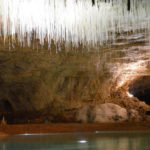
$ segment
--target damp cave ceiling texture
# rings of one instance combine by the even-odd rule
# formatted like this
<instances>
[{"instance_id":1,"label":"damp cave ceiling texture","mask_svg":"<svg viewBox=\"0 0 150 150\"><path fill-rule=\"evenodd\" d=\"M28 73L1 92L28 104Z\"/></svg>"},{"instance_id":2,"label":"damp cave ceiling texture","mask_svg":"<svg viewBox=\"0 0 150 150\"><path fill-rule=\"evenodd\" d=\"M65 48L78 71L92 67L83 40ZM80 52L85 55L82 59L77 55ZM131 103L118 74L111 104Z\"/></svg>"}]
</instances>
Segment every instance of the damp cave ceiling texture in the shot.
<instances>
[{"instance_id":1,"label":"damp cave ceiling texture","mask_svg":"<svg viewBox=\"0 0 150 150\"><path fill-rule=\"evenodd\" d=\"M40 44L44 45L45 40L50 45L53 38L54 43L58 43L58 48L63 41L67 45L71 43L74 46L78 46L80 42L84 45L89 45L94 47L105 44L114 42L117 34L122 34L126 32L136 32L143 31L145 35L149 34L150 26L150 0L0 0L0 34L5 40L10 34L14 42L17 34L17 40L24 46L30 46L32 41L33 32L36 33L33 37L39 39Z\"/></svg>"}]
</instances>

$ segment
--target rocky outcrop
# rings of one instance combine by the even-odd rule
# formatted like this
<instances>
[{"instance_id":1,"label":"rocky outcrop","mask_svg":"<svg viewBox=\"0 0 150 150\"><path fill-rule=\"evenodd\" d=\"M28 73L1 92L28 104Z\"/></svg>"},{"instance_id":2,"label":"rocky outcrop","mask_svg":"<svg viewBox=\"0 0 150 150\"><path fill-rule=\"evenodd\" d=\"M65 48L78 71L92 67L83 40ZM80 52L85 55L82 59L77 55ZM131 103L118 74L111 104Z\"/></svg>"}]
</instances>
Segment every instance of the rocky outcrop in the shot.
<instances>
[{"instance_id":1,"label":"rocky outcrop","mask_svg":"<svg viewBox=\"0 0 150 150\"><path fill-rule=\"evenodd\" d=\"M106 104L101 104L94 106L88 105L90 106L84 106L81 108L79 110L77 114L76 118L78 122L82 122L86 123L89 122L106 123L112 122L113 123L117 122L134 121L139 121L141 120L141 116L140 115L137 111L133 109L129 110L126 109L121 107L118 105L111 103L104 103Z\"/></svg>"},{"instance_id":2,"label":"rocky outcrop","mask_svg":"<svg viewBox=\"0 0 150 150\"><path fill-rule=\"evenodd\" d=\"M103 100L109 96L108 92L109 88L106 84L109 84L109 80L106 80L107 76L109 79L109 72L106 76L102 75L109 70L101 71L104 69L104 65L96 62L99 62L99 58L97 54L83 53L75 54L69 53L52 54L48 51L44 52L28 51L17 51L1 51L0 54L0 118L4 115L8 122L19 122L19 119L28 122L28 120L33 120L38 117L44 116L51 116L52 120L61 120L62 114L64 114L64 111L68 109L75 109L81 107L83 103L91 103L92 101Z\"/></svg>"},{"instance_id":3,"label":"rocky outcrop","mask_svg":"<svg viewBox=\"0 0 150 150\"><path fill-rule=\"evenodd\" d=\"M115 104L107 103L105 104L103 104L98 107L95 108L95 117L94 122L121 122L126 121L128 120L128 116L127 111L126 109L119 106Z\"/></svg>"}]
</instances>

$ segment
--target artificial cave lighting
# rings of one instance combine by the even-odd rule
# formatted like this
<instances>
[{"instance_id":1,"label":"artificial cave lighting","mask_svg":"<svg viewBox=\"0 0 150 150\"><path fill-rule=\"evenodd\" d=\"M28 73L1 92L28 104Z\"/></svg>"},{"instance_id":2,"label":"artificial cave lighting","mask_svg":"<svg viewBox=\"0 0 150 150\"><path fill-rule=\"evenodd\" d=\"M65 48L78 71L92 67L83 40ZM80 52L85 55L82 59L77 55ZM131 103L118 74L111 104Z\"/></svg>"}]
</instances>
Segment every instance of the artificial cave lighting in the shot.
<instances>
[{"instance_id":1,"label":"artificial cave lighting","mask_svg":"<svg viewBox=\"0 0 150 150\"><path fill-rule=\"evenodd\" d=\"M78 143L83 144L87 143L89 141L84 140L80 140L79 142L78 140Z\"/></svg>"},{"instance_id":2,"label":"artificial cave lighting","mask_svg":"<svg viewBox=\"0 0 150 150\"><path fill-rule=\"evenodd\" d=\"M134 97L131 93L127 92L127 96L131 98Z\"/></svg>"},{"instance_id":3,"label":"artificial cave lighting","mask_svg":"<svg viewBox=\"0 0 150 150\"><path fill-rule=\"evenodd\" d=\"M129 31L133 32L137 32L140 30L144 30L145 34L149 33L150 23L150 0L134 0L130 1L131 5L127 6L128 0L68 0L0 0L0 36L4 36L4 44L7 36L11 36L11 41L12 43L16 41L16 36L21 46L31 46L33 34L34 32L34 38L39 39L40 44L43 45L46 40L50 48L52 40L58 44L58 48L64 42L66 45L70 43L74 46L77 46L82 43L84 45L90 45L94 47L108 43L114 42L116 38L116 34L122 34ZM61 48L58 49L61 50Z\"/></svg>"}]
</instances>

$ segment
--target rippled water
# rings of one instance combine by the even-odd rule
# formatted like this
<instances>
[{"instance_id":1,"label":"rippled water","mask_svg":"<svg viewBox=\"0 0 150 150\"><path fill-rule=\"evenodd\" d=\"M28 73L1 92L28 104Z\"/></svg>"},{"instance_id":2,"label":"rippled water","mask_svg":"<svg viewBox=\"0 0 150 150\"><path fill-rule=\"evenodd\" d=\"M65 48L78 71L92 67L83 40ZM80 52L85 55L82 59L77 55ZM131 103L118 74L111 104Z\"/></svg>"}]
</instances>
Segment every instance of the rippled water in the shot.
<instances>
[{"instance_id":1,"label":"rippled water","mask_svg":"<svg viewBox=\"0 0 150 150\"><path fill-rule=\"evenodd\" d=\"M38 135L19 135L11 137L7 139L4 139L0 141L0 150L149 150L150 148L150 143L149 145L150 139L150 132L129 132L131 133L125 132L97 132L95 133L89 133L61 134Z\"/></svg>"}]
</instances>

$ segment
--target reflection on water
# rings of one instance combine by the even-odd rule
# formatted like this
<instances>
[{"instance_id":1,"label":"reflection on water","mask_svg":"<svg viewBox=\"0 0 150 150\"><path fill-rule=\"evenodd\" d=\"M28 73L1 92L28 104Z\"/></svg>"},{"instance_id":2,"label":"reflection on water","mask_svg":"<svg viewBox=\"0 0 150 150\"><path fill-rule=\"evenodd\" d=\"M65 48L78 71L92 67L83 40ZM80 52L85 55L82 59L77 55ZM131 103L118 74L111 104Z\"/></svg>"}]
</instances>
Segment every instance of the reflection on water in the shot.
<instances>
[{"instance_id":1,"label":"reflection on water","mask_svg":"<svg viewBox=\"0 0 150 150\"><path fill-rule=\"evenodd\" d=\"M126 133L119 133L115 132L109 133L103 133L99 132L101 133L88 133L64 134L60 134L40 135L19 135L11 137L7 139L3 140L0 141L0 150L149 150L150 148L149 141L150 143L150 132Z\"/></svg>"}]
</instances>

